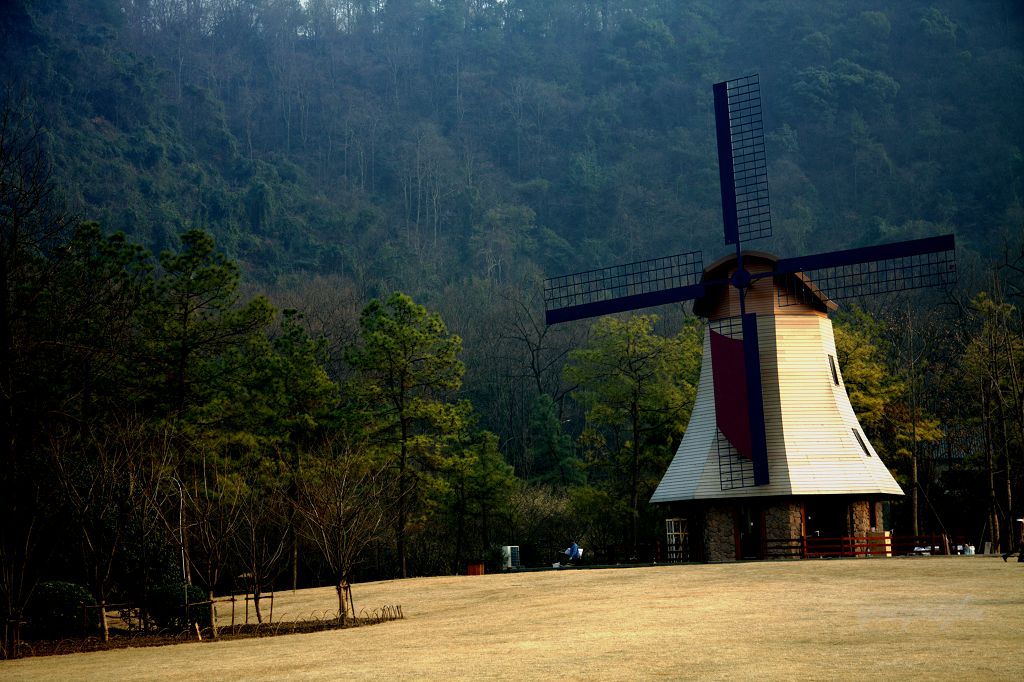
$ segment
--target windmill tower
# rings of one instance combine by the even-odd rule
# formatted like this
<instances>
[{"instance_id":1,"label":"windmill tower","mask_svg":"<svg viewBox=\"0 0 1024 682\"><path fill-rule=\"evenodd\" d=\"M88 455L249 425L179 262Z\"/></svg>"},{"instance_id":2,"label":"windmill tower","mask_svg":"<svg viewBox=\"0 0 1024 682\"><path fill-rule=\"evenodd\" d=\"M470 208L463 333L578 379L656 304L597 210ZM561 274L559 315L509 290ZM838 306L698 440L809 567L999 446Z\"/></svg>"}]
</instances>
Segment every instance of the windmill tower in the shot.
<instances>
[{"instance_id":1,"label":"windmill tower","mask_svg":"<svg viewBox=\"0 0 1024 682\"><path fill-rule=\"evenodd\" d=\"M743 242L772 235L759 86L757 75L714 84L714 94L725 243L735 245L735 252L703 268L699 251L548 279L545 284L546 319L549 324L693 299L695 313L708 319L698 394L688 427L676 455L650 501L669 505L668 533L689 538L689 558L715 561L792 554L792 541L812 535L863 536L881 525L880 500L903 494L865 436L851 407L838 366L829 313L840 299L955 282L955 245L952 235L783 259L761 252L742 250Z\"/></svg>"}]
</instances>

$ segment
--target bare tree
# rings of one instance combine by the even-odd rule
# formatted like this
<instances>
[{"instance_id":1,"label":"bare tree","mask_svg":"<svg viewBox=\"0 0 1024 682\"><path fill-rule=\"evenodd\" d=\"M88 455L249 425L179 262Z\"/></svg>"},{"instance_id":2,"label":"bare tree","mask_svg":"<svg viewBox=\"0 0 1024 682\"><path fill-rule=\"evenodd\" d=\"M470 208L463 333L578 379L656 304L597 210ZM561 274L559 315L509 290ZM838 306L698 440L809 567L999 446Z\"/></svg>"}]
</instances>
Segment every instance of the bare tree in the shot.
<instances>
[{"instance_id":1,"label":"bare tree","mask_svg":"<svg viewBox=\"0 0 1024 682\"><path fill-rule=\"evenodd\" d=\"M235 478L234 485L239 488L239 510L237 527L229 539L235 559L244 571L243 576L252 593L257 621L263 623L260 602L264 589L279 574L290 536L291 502L286 485L280 485L276 481L262 486L258 481L241 481Z\"/></svg>"},{"instance_id":2,"label":"bare tree","mask_svg":"<svg viewBox=\"0 0 1024 682\"><path fill-rule=\"evenodd\" d=\"M152 470L145 465L147 442L144 425L134 418L124 418L99 429L90 429L82 439L64 429L50 434L52 463L64 500L71 510L82 545L84 563L91 590L100 608L103 640L109 639L106 611L116 560L123 548L125 533L140 503Z\"/></svg>"},{"instance_id":3,"label":"bare tree","mask_svg":"<svg viewBox=\"0 0 1024 682\"><path fill-rule=\"evenodd\" d=\"M190 567L206 588L209 602L209 619L213 636L217 636L214 592L228 563L228 549L232 540L239 531L243 506L241 490L230 483L225 475L211 462L208 467L205 459L202 474L187 480L181 490L190 523L185 529Z\"/></svg>"},{"instance_id":4,"label":"bare tree","mask_svg":"<svg viewBox=\"0 0 1024 682\"><path fill-rule=\"evenodd\" d=\"M361 450L344 447L339 450L329 445L323 451L306 460L298 482L299 510L304 522L303 528L305 536L318 550L332 573L339 602L338 621L343 624L349 614L355 615L349 582L352 570L367 546L379 538L392 513L388 505L394 499L395 477L387 464L371 462Z\"/></svg>"},{"instance_id":5,"label":"bare tree","mask_svg":"<svg viewBox=\"0 0 1024 682\"><path fill-rule=\"evenodd\" d=\"M149 502L160 520L167 537L181 551L182 582L191 586L194 574L207 589L209 604L209 621L213 637L217 636L214 592L228 563L228 553L232 540L240 525L241 505L241 489L230 482L216 462L203 457L194 475L185 475L188 469L182 465L181 444L177 438L169 438L164 446L165 457L157 465L157 472L148 494ZM183 598L187 598L187 592L183 591Z\"/></svg>"},{"instance_id":6,"label":"bare tree","mask_svg":"<svg viewBox=\"0 0 1024 682\"><path fill-rule=\"evenodd\" d=\"M1024 397L1022 393L1021 358L1024 352L1019 311L1005 299L999 268L995 268L992 273L991 292L982 292L973 298L969 310L976 319L977 331L967 339L963 361L971 385L977 385L983 395L981 417L983 428L987 484L989 537L993 547L1002 545L1005 553L1013 552L1016 542L1013 534L1014 504L1014 474L1020 463L1014 461L1014 442L1024 440ZM999 491L999 478L1003 479L1003 490Z\"/></svg>"},{"instance_id":7,"label":"bare tree","mask_svg":"<svg viewBox=\"0 0 1024 682\"><path fill-rule=\"evenodd\" d=\"M359 315L367 296L359 292L351 281L338 275L318 275L291 286L280 286L271 289L267 294L279 309L295 309L301 311L303 323L312 338L327 338L328 372L334 380L342 382L348 377L349 369L344 360L344 349L357 341L359 330Z\"/></svg>"}]
</instances>

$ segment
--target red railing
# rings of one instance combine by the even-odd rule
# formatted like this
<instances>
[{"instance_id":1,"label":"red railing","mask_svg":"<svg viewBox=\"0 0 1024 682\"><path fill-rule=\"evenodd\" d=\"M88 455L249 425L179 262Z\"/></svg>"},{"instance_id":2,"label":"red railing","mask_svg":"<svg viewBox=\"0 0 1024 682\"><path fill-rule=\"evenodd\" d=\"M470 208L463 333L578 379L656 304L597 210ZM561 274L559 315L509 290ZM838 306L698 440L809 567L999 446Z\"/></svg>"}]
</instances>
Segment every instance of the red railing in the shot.
<instances>
[{"instance_id":1,"label":"red railing","mask_svg":"<svg viewBox=\"0 0 1024 682\"><path fill-rule=\"evenodd\" d=\"M892 535L878 533L864 536L845 536L829 537L809 536L794 538L777 538L767 539L764 544L766 558L820 558L876 556L945 555L955 553L957 544L946 535L938 534L912 536Z\"/></svg>"},{"instance_id":2,"label":"red railing","mask_svg":"<svg viewBox=\"0 0 1024 682\"><path fill-rule=\"evenodd\" d=\"M804 538L805 558L874 556L891 556L893 548L892 536L870 535L868 536L853 536L825 537L811 536Z\"/></svg>"}]
</instances>

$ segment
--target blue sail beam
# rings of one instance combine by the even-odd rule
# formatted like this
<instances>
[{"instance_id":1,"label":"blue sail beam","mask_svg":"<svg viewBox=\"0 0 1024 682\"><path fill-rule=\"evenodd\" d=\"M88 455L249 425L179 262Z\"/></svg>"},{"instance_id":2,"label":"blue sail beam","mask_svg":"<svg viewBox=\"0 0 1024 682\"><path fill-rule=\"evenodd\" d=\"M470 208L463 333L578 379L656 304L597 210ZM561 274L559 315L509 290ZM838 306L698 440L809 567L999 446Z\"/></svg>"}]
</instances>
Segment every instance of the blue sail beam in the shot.
<instances>
[{"instance_id":1,"label":"blue sail beam","mask_svg":"<svg viewBox=\"0 0 1024 682\"><path fill-rule=\"evenodd\" d=\"M820 292L832 301L859 296L889 293L918 288L947 285L956 282L955 240L952 234L936 237L780 260L771 274L782 275L800 272L806 274ZM809 289L795 280L789 282L785 292L780 291L780 305L791 305L808 299Z\"/></svg>"}]
</instances>

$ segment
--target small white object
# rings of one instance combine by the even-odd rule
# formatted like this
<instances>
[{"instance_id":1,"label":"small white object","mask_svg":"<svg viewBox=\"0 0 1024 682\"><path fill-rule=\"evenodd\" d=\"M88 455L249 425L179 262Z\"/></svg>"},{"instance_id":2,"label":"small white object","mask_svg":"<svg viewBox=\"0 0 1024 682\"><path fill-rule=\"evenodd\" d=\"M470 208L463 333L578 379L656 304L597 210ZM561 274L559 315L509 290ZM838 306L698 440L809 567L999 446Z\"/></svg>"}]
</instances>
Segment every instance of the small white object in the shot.
<instances>
[{"instance_id":1,"label":"small white object","mask_svg":"<svg viewBox=\"0 0 1024 682\"><path fill-rule=\"evenodd\" d=\"M504 569L519 568L520 566L520 557L519 546L502 546L502 565Z\"/></svg>"}]
</instances>

